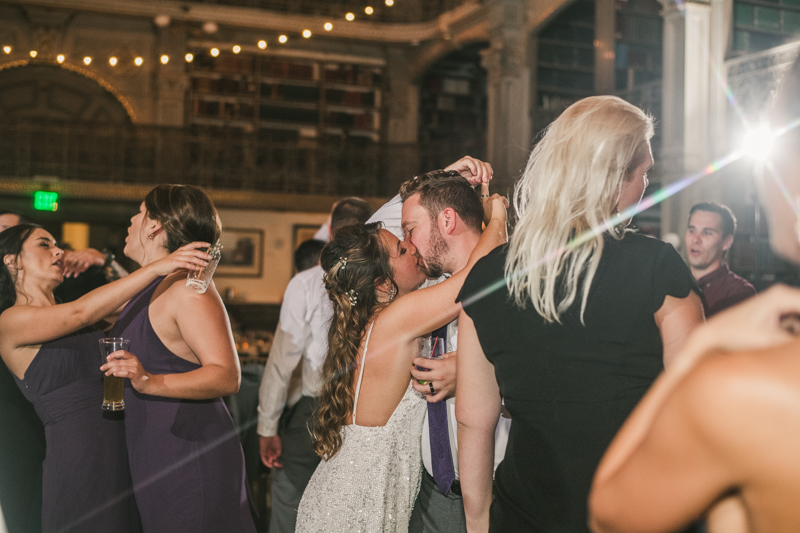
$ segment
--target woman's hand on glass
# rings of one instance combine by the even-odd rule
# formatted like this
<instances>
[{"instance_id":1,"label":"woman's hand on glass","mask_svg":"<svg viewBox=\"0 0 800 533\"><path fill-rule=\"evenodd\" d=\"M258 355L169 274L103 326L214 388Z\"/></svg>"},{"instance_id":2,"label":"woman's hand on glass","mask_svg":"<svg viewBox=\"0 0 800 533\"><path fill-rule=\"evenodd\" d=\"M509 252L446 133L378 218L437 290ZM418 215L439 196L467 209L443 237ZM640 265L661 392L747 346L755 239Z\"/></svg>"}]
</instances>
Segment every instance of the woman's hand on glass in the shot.
<instances>
[{"instance_id":1,"label":"woman's hand on glass","mask_svg":"<svg viewBox=\"0 0 800 533\"><path fill-rule=\"evenodd\" d=\"M152 263L157 270L158 276L164 276L181 269L198 271L203 269L207 264L211 256L205 251L210 247L210 243L198 242L193 242L178 249L170 255Z\"/></svg>"},{"instance_id":2,"label":"woman's hand on glass","mask_svg":"<svg viewBox=\"0 0 800 533\"><path fill-rule=\"evenodd\" d=\"M139 392L147 394L150 387L152 374L146 372L137 357L128 351L123 350L119 350L110 354L107 359L107 363L101 366L100 370L104 372L106 376L114 376L129 379L133 388Z\"/></svg>"}]
</instances>

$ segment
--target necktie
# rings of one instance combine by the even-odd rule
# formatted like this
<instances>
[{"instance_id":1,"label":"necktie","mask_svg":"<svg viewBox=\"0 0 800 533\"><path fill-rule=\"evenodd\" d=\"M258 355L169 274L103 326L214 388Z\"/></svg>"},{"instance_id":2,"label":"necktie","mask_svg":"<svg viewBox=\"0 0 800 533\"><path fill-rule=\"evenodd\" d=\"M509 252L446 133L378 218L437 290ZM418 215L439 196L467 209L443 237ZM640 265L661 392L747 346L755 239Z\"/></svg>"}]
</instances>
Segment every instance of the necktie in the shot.
<instances>
[{"instance_id":1,"label":"necktie","mask_svg":"<svg viewBox=\"0 0 800 533\"><path fill-rule=\"evenodd\" d=\"M437 485L444 494L448 494L455 477L453 462L449 439L446 402L444 399L435 403L428 403L429 430L433 477ZM435 345L433 352L433 357L440 357L446 352L447 330L447 324L432 333L432 341Z\"/></svg>"}]
</instances>

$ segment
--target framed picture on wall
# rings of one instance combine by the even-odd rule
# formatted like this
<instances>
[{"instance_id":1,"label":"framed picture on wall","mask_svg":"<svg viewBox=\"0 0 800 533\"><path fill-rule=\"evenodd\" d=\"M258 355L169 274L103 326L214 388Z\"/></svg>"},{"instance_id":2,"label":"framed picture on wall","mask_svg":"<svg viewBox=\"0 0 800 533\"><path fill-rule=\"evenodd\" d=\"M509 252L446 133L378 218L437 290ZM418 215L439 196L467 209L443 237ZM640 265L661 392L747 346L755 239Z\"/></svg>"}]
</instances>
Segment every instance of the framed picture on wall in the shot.
<instances>
[{"instance_id":1,"label":"framed picture on wall","mask_svg":"<svg viewBox=\"0 0 800 533\"><path fill-rule=\"evenodd\" d=\"M292 251L296 250L298 246L307 240L313 239L316 233L320 229L320 225L299 224L295 224L293 228Z\"/></svg>"},{"instance_id":2,"label":"framed picture on wall","mask_svg":"<svg viewBox=\"0 0 800 533\"><path fill-rule=\"evenodd\" d=\"M262 273L262 265L264 250L264 235L263 230L255 229L225 228L222 233L221 239L222 249L222 256L215 275L224 276L255 277L260 277Z\"/></svg>"}]
</instances>

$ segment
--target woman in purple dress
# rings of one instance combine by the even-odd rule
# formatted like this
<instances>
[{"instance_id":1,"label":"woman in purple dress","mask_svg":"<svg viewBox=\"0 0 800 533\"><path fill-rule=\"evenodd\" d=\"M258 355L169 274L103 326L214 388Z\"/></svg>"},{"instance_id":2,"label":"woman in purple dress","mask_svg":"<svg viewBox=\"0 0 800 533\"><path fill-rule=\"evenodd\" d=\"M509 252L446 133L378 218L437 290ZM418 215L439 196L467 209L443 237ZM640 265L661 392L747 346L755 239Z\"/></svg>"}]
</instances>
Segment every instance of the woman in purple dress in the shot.
<instances>
[{"instance_id":1,"label":"woman in purple dress","mask_svg":"<svg viewBox=\"0 0 800 533\"><path fill-rule=\"evenodd\" d=\"M157 279L129 302L111 331L111 335L130 339L130 352L116 352L102 368L106 373L131 379L125 390L127 444L135 494L145 533L190 531L194 533L256 532L246 496L243 452L231 418L220 397L237 392L240 381L240 368L228 319L220 297L212 283L204 295L188 290L185 271ZM145 267L195 239L215 243L221 231L217 213L209 197L197 186L161 185L150 191L131 222L124 250L125 255Z\"/></svg>"},{"instance_id":2,"label":"woman in purple dress","mask_svg":"<svg viewBox=\"0 0 800 533\"><path fill-rule=\"evenodd\" d=\"M63 279L61 262L63 254L50 234L37 225L22 224L0 232L0 354L26 398L31 402L45 426L46 456L43 465L43 491L42 532L104 533L109 532L134 533L140 530L136 508L132 494L122 419L101 410L103 387L98 340L106 335L93 325L111 314L153 280L179 269L202 267L208 255L195 249L208 245L197 242L120 280L102 287L73 302L57 305L52 291Z\"/></svg>"}]
</instances>

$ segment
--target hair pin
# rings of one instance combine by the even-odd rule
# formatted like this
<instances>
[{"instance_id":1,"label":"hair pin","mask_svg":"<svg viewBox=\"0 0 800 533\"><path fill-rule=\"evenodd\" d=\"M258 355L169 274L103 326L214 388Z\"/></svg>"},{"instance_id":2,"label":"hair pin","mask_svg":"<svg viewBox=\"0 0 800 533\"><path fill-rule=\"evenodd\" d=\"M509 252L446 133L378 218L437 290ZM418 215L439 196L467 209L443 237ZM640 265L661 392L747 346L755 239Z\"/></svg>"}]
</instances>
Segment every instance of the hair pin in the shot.
<instances>
[{"instance_id":1,"label":"hair pin","mask_svg":"<svg viewBox=\"0 0 800 533\"><path fill-rule=\"evenodd\" d=\"M355 306L357 302L358 295L356 291L351 289L352 290L347 291L347 293L351 306Z\"/></svg>"},{"instance_id":2,"label":"hair pin","mask_svg":"<svg viewBox=\"0 0 800 533\"><path fill-rule=\"evenodd\" d=\"M346 267L348 259L346 258L348 257L340 257L338 261L339 267L339 269L343 269Z\"/></svg>"}]
</instances>

